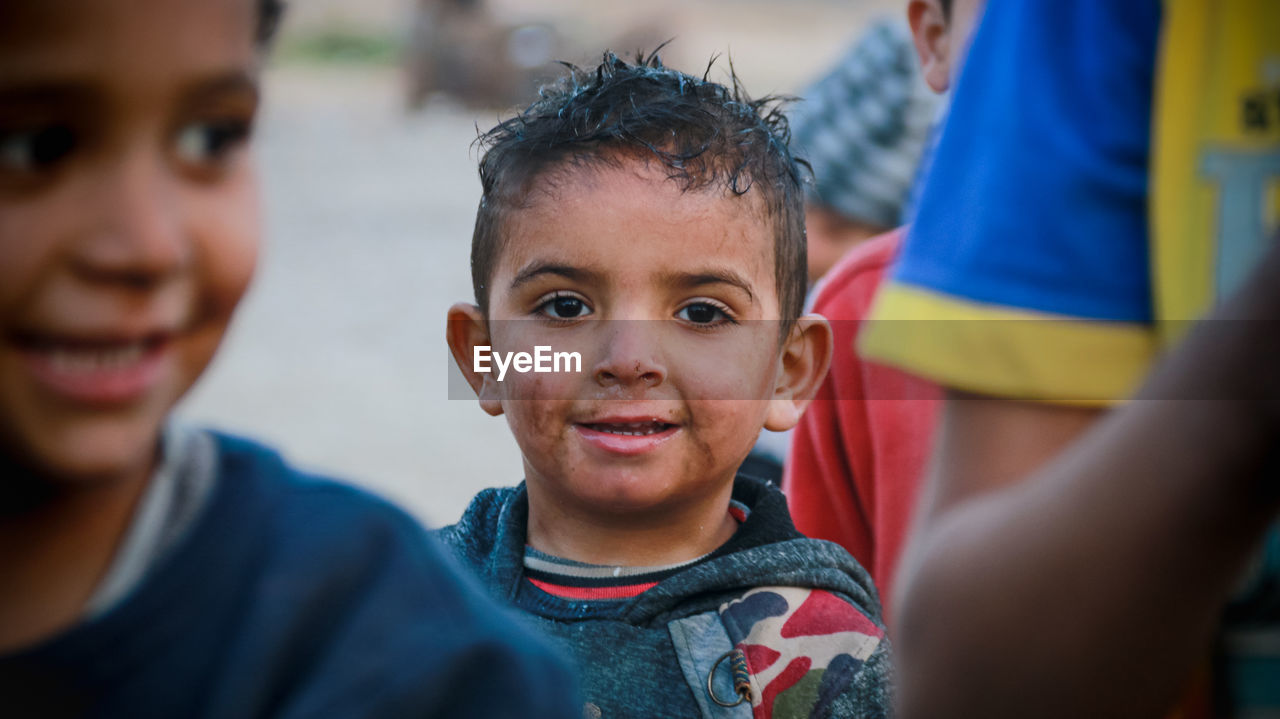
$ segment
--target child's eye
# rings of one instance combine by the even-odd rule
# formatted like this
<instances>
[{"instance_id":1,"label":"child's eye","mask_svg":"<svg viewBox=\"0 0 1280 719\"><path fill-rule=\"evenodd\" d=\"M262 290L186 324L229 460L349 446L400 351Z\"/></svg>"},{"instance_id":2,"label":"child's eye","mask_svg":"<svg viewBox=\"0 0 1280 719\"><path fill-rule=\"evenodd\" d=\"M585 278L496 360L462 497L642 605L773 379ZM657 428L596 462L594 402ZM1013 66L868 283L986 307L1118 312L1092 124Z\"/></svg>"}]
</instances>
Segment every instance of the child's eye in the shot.
<instances>
[{"instance_id":1,"label":"child's eye","mask_svg":"<svg viewBox=\"0 0 1280 719\"><path fill-rule=\"evenodd\" d=\"M696 325L711 326L734 321L728 311L719 305L704 301L698 301L686 305L676 313L676 317Z\"/></svg>"},{"instance_id":2,"label":"child's eye","mask_svg":"<svg viewBox=\"0 0 1280 719\"><path fill-rule=\"evenodd\" d=\"M574 295L561 295L551 297L540 304L536 311L553 319L565 320L576 319L589 315L592 311L587 305L583 299Z\"/></svg>"},{"instance_id":3,"label":"child's eye","mask_svg":"<svg viewBox=\"0 0 1280 719\"><path fill-rule=\"evenodd\" d=\"M182 161L196 167L203 167L220 164L229 154L247 141L251 132L251 126L249 122L238 120L221 120L194 122L180 129L176 138L176 153Z\"/></svg>"},{"instance_id":4,"label":"child's eye","mask_svg":"<svg viewBox=\"0 0 1280 719\"><path fill-rule=\"evenodd\" d=\"M53 166L72 152L76 145L76 136L69 127L52 125L44 127L15 131L0 130L0 163L5 171L19 173L37 172Z\"/></svg>"}]
</instances>

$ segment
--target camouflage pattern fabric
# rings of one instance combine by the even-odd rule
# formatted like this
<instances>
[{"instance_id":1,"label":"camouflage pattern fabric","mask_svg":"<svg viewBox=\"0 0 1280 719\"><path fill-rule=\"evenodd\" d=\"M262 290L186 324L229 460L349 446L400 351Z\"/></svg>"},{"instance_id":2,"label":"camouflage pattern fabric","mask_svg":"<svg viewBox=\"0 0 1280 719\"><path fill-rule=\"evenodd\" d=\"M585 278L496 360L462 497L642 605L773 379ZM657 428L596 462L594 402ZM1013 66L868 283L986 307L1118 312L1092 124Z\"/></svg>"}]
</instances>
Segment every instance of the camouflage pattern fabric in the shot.
<instances>
[{"instance_id":1,"label":"camouflage pattern fabric","mask_svg":"<svg viewBox=\"0 0 1280 719\"><path fill-rule=\"evenodd\" d=\"M753 717L763 719L821 716L880 645L885 633L852 604L825 590L775 586L757 588L720 607L721 620L736 649L745 656L750 682Z\"/></svg>"}]
</instances>

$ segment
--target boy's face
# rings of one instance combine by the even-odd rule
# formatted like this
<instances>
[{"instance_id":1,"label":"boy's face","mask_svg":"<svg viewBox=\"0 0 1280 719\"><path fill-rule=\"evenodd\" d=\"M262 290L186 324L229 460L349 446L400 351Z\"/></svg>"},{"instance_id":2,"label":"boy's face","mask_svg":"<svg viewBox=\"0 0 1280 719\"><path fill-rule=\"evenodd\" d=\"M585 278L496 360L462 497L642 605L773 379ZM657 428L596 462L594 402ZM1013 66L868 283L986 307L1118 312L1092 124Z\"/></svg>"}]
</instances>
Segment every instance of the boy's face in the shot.
<instances>
[{"instance_id":1,"label":"boy's face","mask_svg":"<svg viewBox=\"0 0 1280 719\"><path fill-rule=\"evenodd\" d=\"M5 453L45 478L62 482L145 476L153 460L158 430L168 411L206 367L253 272L257 242L256 190L245 141L257 107L254 0L78 0L74 2L7 0L0 4L0 437Z\"/></svg>"},{"instance_id":2,"label":"boy's face","mask_svg":"<svg viewBox=\"0 0 1280 719\"><path fill-rule=\"evenodd\" d=\"M465 342L455 330L458 308L451 315L450 341L461 365L471 364L471 344L492 344L493 352L532 351L538 345L581 354L581 372L509 374L499 383L493 374L471 377L487 412L505 414L522 451L531 494L539 493L560 507L605 514L657 512L723 493L765 424L781 429L789 420L771 403L785 362L779 339L779 303L775 277L773 225L755 191L736 198L717 189L684 192L661 171L638 161L624 161L620 167L565 170L540 183L526 207L507 215L502 252L490 281L489 320L469 324L485 336Z\"/></svg>"}]
</instances>

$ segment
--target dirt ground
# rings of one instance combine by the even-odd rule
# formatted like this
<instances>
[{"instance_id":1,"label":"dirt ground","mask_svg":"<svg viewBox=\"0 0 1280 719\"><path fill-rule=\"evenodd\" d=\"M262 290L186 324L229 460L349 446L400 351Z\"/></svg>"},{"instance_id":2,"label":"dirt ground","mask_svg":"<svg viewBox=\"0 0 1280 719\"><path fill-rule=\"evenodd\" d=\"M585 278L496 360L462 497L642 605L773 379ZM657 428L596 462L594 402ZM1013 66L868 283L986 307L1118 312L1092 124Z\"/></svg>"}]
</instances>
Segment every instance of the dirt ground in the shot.
<instances>
[{"instance_id":1,"label":"dirt ground","mask_svg":"<svg viewBox=\"0 0 1280 719\"><path fill-rule=\"evenodd\" d=\"M257 138L264 198L265 242L258 277L213 368L180 410L185 419L252 435L278 447L299 465L357 481L399 502L433 525L453 521L479 488L516 483L522 475L520 455L503 421L483 414L473 401L448 400L444 316L450 302L471 299L467 252L479 189L471 145L477 126L490 127L498 114L465 110L447 102L431 102L425 111L410 115L402 110L401 79L395 67L312 64L293 61L277 64L267 72L265 106ZM578 0L495 0L494 7L513 21L552 19L586 46L594 36L612 36L633 23L659 20L677 41L666 55L668 64L685 69L700 68L713 52L731 51L737 70L753 93L795 92L843 51L871 15L900 11L901 3L884 0L849 2L718 0L701 2L587 3ZM286 35L337 24L395 33L407 25L408 0L309 0L294 3Z\"/></svg>"}]
</instances>

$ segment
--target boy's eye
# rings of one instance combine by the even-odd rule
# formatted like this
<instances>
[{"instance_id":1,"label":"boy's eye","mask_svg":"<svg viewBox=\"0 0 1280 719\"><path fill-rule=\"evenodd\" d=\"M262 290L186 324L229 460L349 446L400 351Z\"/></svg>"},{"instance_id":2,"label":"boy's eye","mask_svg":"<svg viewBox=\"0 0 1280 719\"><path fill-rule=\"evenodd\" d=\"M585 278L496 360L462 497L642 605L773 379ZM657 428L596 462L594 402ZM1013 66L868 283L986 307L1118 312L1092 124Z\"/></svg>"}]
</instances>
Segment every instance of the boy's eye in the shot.
<instances>
[{"instance_id":1,"label":"boy's eye","mask_svg":"<svg viewBox=\"0 0 1280 719\"><path fill-rule=\"evenodd\" d=\"M238 120L223 120L194 122L180 129L176 139L176 153L181 160L197 167L219 164L229 154L248 140L251 130L250 123Z\"/></svg>"},{"instance_id":2,"label":"boy's eye","mask_svg":"<svg viewBox=\"0 0 1280 719\"><path fill-rule=\"evenodd\" d=\"M76 139L74 132L68 127L57 125L17 131L0 131L0 162L4 171L22 173L32 172L46 169L60 161L75 149Z\"/></svg>"},{"instance_id":3,"label":"boy's eye","mask_svg":"<svg viewBox=\"0 0 1280 719\"><path fill-rule=\"evenodd\" d=\"M581 298L570 295L563 295L550 298L537 307L539 312L554 319L576 319L590 314L591 310Z\"/></svg>"},{"instance_id":4,"label":"boy's eye","mask_svg":"<svg viewBox=\"0 0 1280 719\"><path fill-rule=\"evenodd\" d=\"M724 309L716 305L706 302L694 302L684 307L677 312L676 317L700 326L718 324L732 319Z\"/></svg>"}]
</instances>

